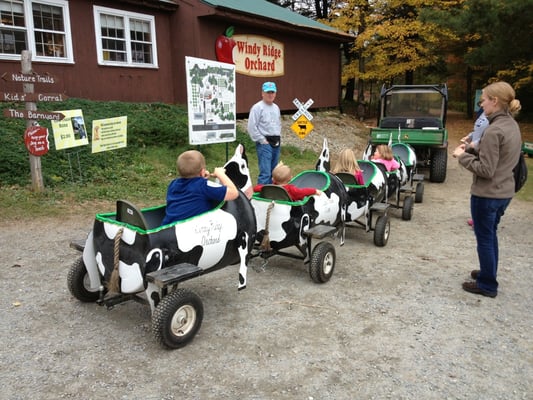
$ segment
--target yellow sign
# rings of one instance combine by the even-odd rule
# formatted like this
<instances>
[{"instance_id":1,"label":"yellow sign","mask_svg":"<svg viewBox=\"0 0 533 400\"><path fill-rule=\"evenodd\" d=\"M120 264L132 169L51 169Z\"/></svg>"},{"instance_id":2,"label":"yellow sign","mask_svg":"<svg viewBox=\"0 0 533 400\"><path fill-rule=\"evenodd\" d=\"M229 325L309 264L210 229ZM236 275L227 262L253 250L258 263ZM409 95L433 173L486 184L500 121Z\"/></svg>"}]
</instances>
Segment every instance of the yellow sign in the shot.
<instances>
[{"instance_id":1,"label":"yellow sign","mask_svg":"<svg viewBox=\"0 0 533 400\"><path fill-rule=\"evenodd\" d=\"M303 115L302 115L291 125L291 129L302 139L313 130L314 127L312 123Z\"/></svg>"},{"instance_id":2,"label":"yellow sign","mask_svg":"<svg viewBox=\"0 0 533 400\"><path fill-rule=\"evenodd\" d=\"M60 150L88 144L87 130L86 128L81 108L80 109L72 110L59 111L66 117L62 120L58 121L51 121L56 150Z\"/></svg>"},{"instance_id":3,"label":"yellow sign","mask_svg":"<svg viewBox=\"0 0 533 400\"><path fill-rule=\"evenodd\" d=\"M99 120L93 120L92 141L92 153L94 153L127 147L127 116L123 116L121 117L117 117Z\"/></svg>"}]
</instances>

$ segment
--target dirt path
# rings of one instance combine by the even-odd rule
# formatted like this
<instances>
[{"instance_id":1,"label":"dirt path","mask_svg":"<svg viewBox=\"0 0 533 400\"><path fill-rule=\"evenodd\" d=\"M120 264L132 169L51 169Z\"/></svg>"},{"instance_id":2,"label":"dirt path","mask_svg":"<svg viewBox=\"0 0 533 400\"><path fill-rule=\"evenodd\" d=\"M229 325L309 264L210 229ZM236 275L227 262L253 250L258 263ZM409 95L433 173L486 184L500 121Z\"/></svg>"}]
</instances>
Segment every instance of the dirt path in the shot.
<instances>
[{"instance_id":1,"label":"dirt path","mask_svg":"<svg viewBox=\"0 0 533 400\"><path fill-rule=\"evenodd\" d=\"M533 399L533 328L532 255L532 205L514 200L500 225L500 293L495 300L462 292L460 285L477 263L474 235L467 224L469 175L450 158L447 181L442 184L425 183L424 203L416 204L412 221L401 221L399 210L392 213L391 234L387 247L374 247L371 234L359 229L348 230L345 246L337 248L337 263L332 279L324 285L313 284L301 262L279 257L272 258L264 273L249 269L247 290L237 292L237 267L231 267L187 282L184 286L194 290L204 301L204 323L192 343L180 350L166 351L159 348L150 332L150 309L133 301L108 310L93 304L82 304L71 297L66 287L66 272L78 254L68 246L70 239L84 237L92 225L92 217L29 221L4 227L0 233L2 256L0 279L2 286L0 307L2 348L0 359L2 399L272 399L333 400L353 399Z\"/></svg>"}]
</instances>

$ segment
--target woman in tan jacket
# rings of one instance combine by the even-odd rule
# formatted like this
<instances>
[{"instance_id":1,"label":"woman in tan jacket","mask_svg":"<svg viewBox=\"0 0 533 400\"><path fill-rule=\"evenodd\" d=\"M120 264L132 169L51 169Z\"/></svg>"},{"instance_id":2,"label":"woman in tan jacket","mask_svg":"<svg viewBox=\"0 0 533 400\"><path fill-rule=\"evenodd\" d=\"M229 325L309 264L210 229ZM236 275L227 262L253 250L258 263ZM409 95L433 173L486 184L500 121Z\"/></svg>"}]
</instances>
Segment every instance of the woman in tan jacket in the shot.
<instances>
[{"instance_id":1,"label":"woman in tan jacket","mask_svg":"<svg viewBox=\"0 0 533 400\"><path fill-rule=\"evenodd\" d=\"M497 274L499 252L498 247L497 228L500 221L515 192L513 169L517 164L521 149L521 135L518 125L513 117L521 108L519 100L515 99L515 91L507 82L495 82L484 88L481 97L481 104L489 121L489 125L485 130L479 144L478 151L473 154L465 152L465 145L461 144L453 151L453 156L458 158L459 163L473 174L473 182L471 188L471 210L476 241L480 269L471 271L471 276L474 281L464 282L462 286L465 291L490 297L496 297L498 289Z\"/></svg>"}]
</instances>

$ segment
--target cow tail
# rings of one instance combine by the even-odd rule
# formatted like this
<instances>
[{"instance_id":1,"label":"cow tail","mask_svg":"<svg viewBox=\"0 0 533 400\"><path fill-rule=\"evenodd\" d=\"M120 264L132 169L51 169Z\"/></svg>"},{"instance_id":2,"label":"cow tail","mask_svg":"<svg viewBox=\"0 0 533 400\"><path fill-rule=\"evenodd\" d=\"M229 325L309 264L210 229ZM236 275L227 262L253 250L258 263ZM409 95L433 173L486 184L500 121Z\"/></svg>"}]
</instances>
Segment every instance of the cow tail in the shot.
<instances>
[{"instance_id":1,"label":"cow tail","mask_svg":"<svg viewBox=\"0 0 533 400\"><path fill-rule=\"evenodd\" d=\"M119 282L120 277L119 274L119 260L120 242L123 231L121 227L114 237L114 266L108 285L108 290L111 292L120 293Z\"/></svg>"},{"instance_id":2,"label":"cow tail","mask_svg":"<svg viewBox=\"0 0 533 400\"><path fill-rule=\"evenodd\" d=\"M271 251L269 235L269 223L271 211L275 204L273 200L270 205L268 207L266 216L265 229L264 235L260 245L260 249L266 251Z\"/></svg>"}]
</instances>

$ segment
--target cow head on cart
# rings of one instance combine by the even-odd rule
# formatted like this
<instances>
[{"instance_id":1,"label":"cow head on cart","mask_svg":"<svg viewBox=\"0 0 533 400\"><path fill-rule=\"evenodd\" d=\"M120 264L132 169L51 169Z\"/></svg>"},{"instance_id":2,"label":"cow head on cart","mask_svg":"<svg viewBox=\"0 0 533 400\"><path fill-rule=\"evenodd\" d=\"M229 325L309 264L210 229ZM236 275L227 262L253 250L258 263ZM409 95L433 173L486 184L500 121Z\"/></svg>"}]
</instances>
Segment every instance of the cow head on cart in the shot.
<instances>
[{"instance_id":1,"label":"cow head on cart","mask_svg":"<svg viewBox=\"0 0 533 400\"><path fill-rule=\"evenodd\" d=\"M348 196L346 211L346 221L354 221L361 217L364 213L368 212L368 208L373 204L384 200L386 189L386 176L380 168L370 161L357 161L363 173L364 185L358 185L353 174L347 173L341 173L337 174L345 186ZM329 157L330 153L327 139L324 137L323 147L316 165L317 170L322 171L329 171L331 163Z\"/></svg>"}]
</instances>

